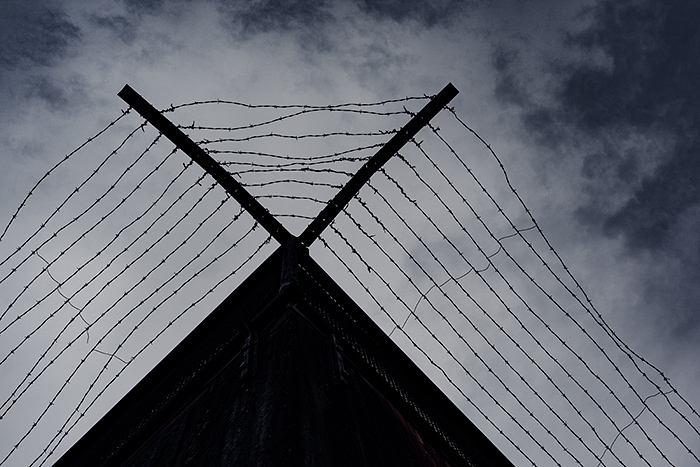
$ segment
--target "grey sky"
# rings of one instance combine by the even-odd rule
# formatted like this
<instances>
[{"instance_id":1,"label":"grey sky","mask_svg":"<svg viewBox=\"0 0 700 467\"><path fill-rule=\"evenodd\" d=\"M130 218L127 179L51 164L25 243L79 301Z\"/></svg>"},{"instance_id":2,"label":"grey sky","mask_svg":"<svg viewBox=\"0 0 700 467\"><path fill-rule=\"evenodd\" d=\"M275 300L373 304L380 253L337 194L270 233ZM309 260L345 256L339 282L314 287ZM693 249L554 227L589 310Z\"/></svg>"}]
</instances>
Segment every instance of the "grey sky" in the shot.
<instances>
[{"instance_id":1,"label":"grey sky","mask_svg":"<svg viewBox=\"0 0 700 467\"><path fill-rule=\"evenodd\" d=\"M436 92L450 80L461 92L453 103L460 116L490 143L503 161L516 188L597 307L625 341L660 367L696 406L700 350L700 244L697 233L700 226L699 91L700 6L696 2L587 0L563 2L539 0L407 1L286 1L232 2L221 0L22 1L4 0L0 26L0 187L2 229L36 180L66 154L117 116L124 105L115 95L126 82L159 105L217 98L256 103L326 103L363 102ZM75 182L68 176L46 187L49 198L52 187Z\"/></svg>"},{"instance_id":2,"label":"grey sky","mask_svg":"<svg viewBox=\"0 0 700 467\"><path fill-rule=\"evenodd\" d=\"M523 129L536 144L544 149L542 171L556 171L558 164L553 158L576 158L582 185L574 220L595 235L623 240L627 254L637 257L648 255L656 267L640 274L644 279L649 299L659 306L657 318L666 331L688 338L697 325L697 279L698 251L694 231L697 226L698 186L698 141L697 114L700 104L695 83L699 68L694 46L700 39L692 20L700 14L697 4L684 2L603 2L585 13L593 22L582 30L568 33L563 37L565 46L575 56L601 57L596 60L557 60L547 64L544 71L554 83L545 103L529 92L530 77L519 47L499 51L495 62L501 76L495 92L500 101L516 106L519 110ZM673 270L671 281L657 270L666 268ZM672 309L664 309L669 300L678 305Z\"/></svg>"}]
</instances>

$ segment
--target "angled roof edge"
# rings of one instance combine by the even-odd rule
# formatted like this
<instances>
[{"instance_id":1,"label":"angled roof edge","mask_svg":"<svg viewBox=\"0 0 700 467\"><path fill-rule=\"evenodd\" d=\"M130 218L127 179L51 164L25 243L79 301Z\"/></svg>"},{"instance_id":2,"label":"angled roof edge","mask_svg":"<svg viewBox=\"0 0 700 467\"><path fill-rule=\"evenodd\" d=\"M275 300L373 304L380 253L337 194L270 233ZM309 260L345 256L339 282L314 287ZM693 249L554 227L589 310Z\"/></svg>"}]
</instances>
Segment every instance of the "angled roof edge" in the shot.
<instances>
[{"instance_id":1,"label":"angled roof edge","mask_svg":"<svg viewBox=\"0 0 700 467\"><path fill-rule=\"evenodd\" d=\"M282 247L274 252L72 447L55 463L57 467L119 463L146 442L151 435L175 415L180 408L197 395L216 374L243 351L253 322L268 314L264 310L276 310L282 303L301 302L312 320L331 330L343 353L374 387L381 391L426 440L448 454L459 465L483 465L509 467L513 466L494 445L333 280L308 254L299 254L297 283L280 287L281 275L285 274Z\"/></svg>"}]
</instances>

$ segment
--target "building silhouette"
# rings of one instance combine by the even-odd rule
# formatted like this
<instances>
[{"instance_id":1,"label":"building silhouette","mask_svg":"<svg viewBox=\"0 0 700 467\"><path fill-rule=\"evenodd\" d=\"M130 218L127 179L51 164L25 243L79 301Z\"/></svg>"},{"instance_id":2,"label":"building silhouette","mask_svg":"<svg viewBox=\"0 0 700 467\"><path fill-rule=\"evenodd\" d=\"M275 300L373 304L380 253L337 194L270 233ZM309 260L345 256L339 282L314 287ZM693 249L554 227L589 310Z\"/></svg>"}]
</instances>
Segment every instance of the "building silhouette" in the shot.
<instances>
[{"instance_id":1,"label":"building silhouette","mask_svg":"<svg viewBox=\"0 0 700 467\"><path fill-rule=\"evenodd\" d=\"M278 249L101 420L54 465L58 466L141 465L174 466L206 465L373 466L402 465L427 466L508 466L512 465L462 413L303 250L296 255Z\"/></svg>"}]
</instances>

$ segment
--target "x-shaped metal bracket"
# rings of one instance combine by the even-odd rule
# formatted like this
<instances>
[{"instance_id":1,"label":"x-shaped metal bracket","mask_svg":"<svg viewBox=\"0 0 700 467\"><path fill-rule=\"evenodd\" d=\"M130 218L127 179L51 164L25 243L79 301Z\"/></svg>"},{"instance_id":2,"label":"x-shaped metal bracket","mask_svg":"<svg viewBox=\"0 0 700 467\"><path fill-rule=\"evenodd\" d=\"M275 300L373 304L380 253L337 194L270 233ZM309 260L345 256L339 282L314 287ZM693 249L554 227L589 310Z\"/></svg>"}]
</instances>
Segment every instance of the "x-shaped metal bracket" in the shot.
<instances>
[{"instance_id":1,"label":"x-shaped metal bracket","mask_svg":"<svg viewBox=\"0 0 700 467\"><path fill-rule=\"evenodd\" d=\"M449 82L445 87L424 106L419 112L370 158L322 210L298 237L294 237L285 227L218 163L161 113L127 84L118 94L124 101L210 174L243 208L247 210L261 226L282 245L299 243L308 248L359 191L366 182L424 126L457 95L458 90Z\"/></svg>"}]
</instances>

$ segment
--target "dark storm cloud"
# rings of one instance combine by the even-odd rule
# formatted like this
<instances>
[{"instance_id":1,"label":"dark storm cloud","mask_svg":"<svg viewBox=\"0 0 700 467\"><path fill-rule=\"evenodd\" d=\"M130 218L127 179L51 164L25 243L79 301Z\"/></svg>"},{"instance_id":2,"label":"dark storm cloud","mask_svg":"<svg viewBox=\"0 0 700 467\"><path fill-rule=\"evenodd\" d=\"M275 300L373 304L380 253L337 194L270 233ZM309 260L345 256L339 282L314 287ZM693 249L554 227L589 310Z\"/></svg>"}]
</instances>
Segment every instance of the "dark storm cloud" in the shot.
<instances>
[{"instance_id":1,"label":"dark storm cloud","mask_svg":"<svg viewBox=\"0 0 700 467\"><path fill-rule=\"evenodd\" d=\"M65 55L71 42L79 38L80 34L79 28L69 21L66 15L60 8L40 2L10 1L3 4L3 12L0 16L0 65L4 70L8 70L35 65L46 66L53 64L56 59Z\"/></svg>"},{"instance_id":2,"label":"dark storm cloud","mask_svg":"<svg viewBox=\"0 0 700 467\"><path fill-rule=\"evenodd\" d=\"M570 58L551 60L548 76L539 79L550 87L543 91L533 86L526 50L512 44L498 48L491 59L497 75L494 94L502 104L520 109L524 128L541 150L539 167L553 176L560 176L557 160L576 157L580 179L571 185L580 199L575 218L591 232L623 239L629 253L639 262L638 285L645 300L644 309L638 311L639 321L651 320L660 333L681 341L695 339L700 325L697 305L700 295L697 282L700 277L700 244L697 233L700 225L700 112L700 30L700 2L603 0L587 11L588 26L578 32L563 36Z\"/></svg>"},{"instance_id":3,"label":"dark storm cloud","mask_svg":"<svg viewBox=\"0 0 700 467\"><path fill-rule=\"evenodd\" d=\"M154 14L158 12L161 8L165 2L165 0L123 0L124 3L131 12L143 13L148 14Z\"/></svg>"},{"instance_id":4,"label":"dark storm cloud","mask_svg":"<svg viewBox=\"0 0 700 467\"><path fill-rule=\"evenodd\" d=\"M595 189L606 196L611 194L611 185L626 187L630 192L625 203L614 208L601 197L589 192L592 200L578 212L581 220L597 224L607 235L623 235L631 249L653 249L665 246L678 222L688 210L700 203L700 128L700 90L697 85L700 79L700 30L697 26L700 15L700 3L674 0L665 2L602 1L589 12L593 20L589 28L567 37L567 46L572 50L592 54L603 52L606 59L602 65L585 62L556 67L555 72L561 87L554 93L555 105L540 107L524 101L522 83L517 82L513 55L499 51L494 61L500 77L495 92L501 101L525 107L524 123L541 143L554 147L566 140L573 144L584 139L602 141L602 148L585 158L582 175L598 185ZM660 150L656 168L648 175L637 171L642 154L633 150L621 151L619 141L631 134L643 135L656 134L669 136L668 145Z\"/></svg>"},{"instance_id":5,"label":"dark storm cloud","mask_svg":"<svg viewBox=\"0 0 700 467\"><path fill-rule=\"evenodd\" d=\"M334 22L334 7L342 4L332 0L289 0L265 0L254 2L233 2L220 0L221 10L227 18L229 24L245 37L260 33L275 31L303 30L323 36L323 30L325 26ZM376 20L388 20L398 22L413 20L424 27L431 27L441 24L448 23L462 12L468 3L460 0L445 0L434 2L400 0L356 0L354 3L360 10Z\"/></svg>"},{"instance_id":6,"label":"dark storm cloud","mask_svg":"<svg viewBox=\"0 0 700 467\"><path fill-rule=\"evenodd\" d=\"M495 97L500 102L506 104L514 104L520 106L524 106L528 104L527 92L519 78L518 67L518 54L516 50L499 47L497 51L493 54L492 63L497 73L497 79L494 90Z\"/></svg>"},{"instance_id":7,"label":"dark storm cloud","mask_svg":"<svg viewBox=\"0 0 700 467\"><path fill-rule=\"evenodd\" d=\"M137 28L133 21L129 20L127 17L120 15L112 15L108 16L97 16L93 18L93 22L100 28L106 29L110 31L126 44L132 43L136 37L137 32Z\"/></svg>"},{"instance_id":8,"label":"dark storm cloud","mask_svg":"<svg viewBox=\"0 0 700 467\"><path fill-rule=\"evenodd\" d=\"M59 109L69 105L68 91L58 86L45 76L37 76L35 77L28 77L27 80L30 85L27 91L26 97L30 98L35 97L47 102L50 108L55 109Z\"/></svg>"},{"instance_id":9,"label":"dark storm cloud","mask_svg":"<svg viewBox=\"0 0 700 467\"><path fill-rule=\"evenodd\" d=\"M424 1L388 0L358 0L358 4L361 9L376 17L382 19L389 18L395 21L400 22L407 20L414 20L425 26L430 27L447 22L457 17L457 13L461 13L469 2L460 0Z\"/></svg>"},{"instance_id":10,"label":"dark storm cloud","mask_svg":"<svg viewBox=\"0 0 700 467\"><path fill-rule=\"evenodd\" d=\"M234 26L245 37L259 33L274 31L283 31L313 28L323 25L332 18L327 9L329 5L327 1L301 0L264 0L257 2L235 2L221 1L220 8L228 23Z\"/></svg>"},{"instance_id":11,"label":"dark storm cloud","mask_svg":"<svg viewBox=\"0 0 700 467\"><path fill-rule=\"evenodd\" d=\"M65 91L51 79L52 68L71 54L71 47L80 40L81 31L68 17L61 7L52 2L32 1L4 1L3 12L0 16L0 79L3 84L0 88L0 101L4 108L12 108L14 99L22 100L37 98L47 103L50 108L55 109L61 108L66 102ZM9 112L5 117L10 118Z\"/></svg>"}]
</instances>

